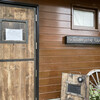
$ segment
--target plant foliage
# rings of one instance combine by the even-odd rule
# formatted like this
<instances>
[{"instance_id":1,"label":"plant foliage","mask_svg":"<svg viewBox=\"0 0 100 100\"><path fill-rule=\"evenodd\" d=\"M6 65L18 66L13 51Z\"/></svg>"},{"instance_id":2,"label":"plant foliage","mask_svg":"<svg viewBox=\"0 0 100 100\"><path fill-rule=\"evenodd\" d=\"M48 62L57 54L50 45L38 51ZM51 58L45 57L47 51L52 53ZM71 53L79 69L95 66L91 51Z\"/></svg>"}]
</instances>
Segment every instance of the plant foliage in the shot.
<instances>
[{"instance_id":1,"label":"plant foliage","mask_svg":"<svg viewBox=\"0 0 100 100\"><path fill-rule=\"evenodd\" d=\"M90 96L89 94L89 100L100 100L100 89L94 88L91 84L90 86L90 92L89 90L90 94L89 92Z\"/></svg>"}]
</instances>

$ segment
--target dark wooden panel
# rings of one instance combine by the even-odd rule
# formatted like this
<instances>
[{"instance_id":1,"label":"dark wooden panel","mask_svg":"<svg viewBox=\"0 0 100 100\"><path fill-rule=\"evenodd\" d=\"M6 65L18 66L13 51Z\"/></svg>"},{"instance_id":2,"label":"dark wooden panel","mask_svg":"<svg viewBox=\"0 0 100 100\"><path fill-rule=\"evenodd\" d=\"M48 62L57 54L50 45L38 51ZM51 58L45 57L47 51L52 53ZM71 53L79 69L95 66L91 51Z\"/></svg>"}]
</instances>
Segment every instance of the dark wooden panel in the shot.
<instances>
[{"instance_id":1,"label":"dark wooden panel","mask_svg":"<svg viewBox=\"0 0 100 100\"><path fill-rule=\"evenodd\" d=\"M69 15L61 14L55 13L45 12L41 12L38 14L40 14L39 18L42 19L49 19L53 20L66 21L71 21L71 16Z\"/></svg>"},{"instance_id":2,"label":"dark wooden panel","mask_svg":"<svg viewBox=\"0 0 100 100\"><path fill-rule=\"evenodd\" d=\"M47 76L48 74L45 74L46 76L42 78L41 77L39 81L40 82L40 85L41 87L46 87L46 85L49 85L50 86L50 85L58 85L58 84L61 84L61 77L62 77L62 74L63 72L66 72L66 73L73 73L73 74L87 74L87 73L94 68L87 69L87 68L81 69L79 68L79 69L69 69L69 70L57 71L59 73L60 73L52 77L49 77ZM53 71L52 72L49 72L49 74L52 74ZM49 92L49 89L48 92ZM100 67L99 67L100 68ZM47 71L48 72L48 71ZM56 73L55 73L56 74ZM47 77L46 77L47 76ZM59 77L58 76L59 76Z\"/></svg>"},{"instance_id":3,"label":"dark wooden panel","mask_svg":"<svg viewBox=\"0 0 100 100\"><path fill-rule=\"evenodd\" d=\"M100 48L98 45L71 45L65 44L65 38L64 37L59 38L58 36L55 40L55 36L54 36L51 41L50 43L50 38L48 39L49 38L46 39L45 37L44 42L42 38L42 40L39 44L41 45L39 45L41 49L67 49L65 48L70 49L95 49L95 48L99 50ZM61 39L62 38L62 41L60 41ZM43 35L43 37L44 37L44 36ZM57 40L57 38L58 38L58 39Z\"/></svg>"},{"instance_id":4,"label":"dark wooden panel","mask_svg":"<svg viewBox=\"0 0 100 100\"><path fill-rule=\"evenodd\" d=\"M61 6L63 7L59 6L50 6L44 5L40 5L40 7L39 11L41 12L42 11L56 13L67 14L71 14L70 4L67 3L66 7Z\"/></svg>"},{"instance_id":5,"label":"dark wooden panel","mask_svg":"<svg viewBox=\"0 0 100 100\"><path fill-rule=\"evenodd\" d=\"M92 61L90 62L94 61L92 62L96 61L100 62L100 56L65 56L61 57L63 56L57 57L45 57L41 56L43 57L40 56L40 64L47 63L45 64L52 63L64 63L68 62L66 63L73 62L71 63L78 62L83 62Z\"/></svg>"},{"instance_id":6,"label":"dark wooden panel","mask_svg":"<svg viewBox=\"0 0 100 100\"><path fill-rule=\"evenodd\" d=\"M49 80L48 86L43 85L43 86L40 86L41 92L40 94L46 93L45 94L49 92L51 92L51 93L56 90L55 89L59 90L61 86L60 86L61 83L57 85L58 81L56 81L57 82L52 84L53 79L55 79L55 78L46 78L46 80ZM59 73L59 76L62 76L62 72L73 73L73 74L80 74L81 73L81 74L87 74L89 71L92 70L92 68L91 69L76 69L76 70L70 69L70 70L67 70L66 71L64 70L64 71L62 71L62 72L61 71L58 71L58 72L61 72ZM52 86L53 87L54 86L54 88L50 88L48 89L48 87ZM45 78L42 78L42 80L44 80L45 81ZM46 73L45 75L47 75ZM44 89L44 91L42 89ZM61 77L60 80L61 80ZM57 75L58 76L58 75ZM40 79L41 80L41 79ZM42 88L41 87L42 87ZM47 87L47 88L46 88ZM45 91L45 92L44 92Z\"/></svg>"},{"instance_id":7,"label":"dark wooden panel","mask_svg":"<svg viewBox=\"0 0 100 100\"><path fill-rule=\"evenodd\" d=\"M45 100L57 98L60 98L60 91L56 92L54 92L41 94L39 95L40 99L41 100Z\"/></svg>"},{"instance_id":8,"label":"dark wooden panel","mask_svg":"<svg viewBox=\"0 0 100 100\"><path fill-rule=\"evenodd\" d=\"M66 41L64 40L66 35L50 35L44 34L46 35L40 34L39 37L40 35L40 39L41 43L43 41L55 42L53 41L62 41L60 42L64 41L62 42Z\"/></svg>"},{"instance_id":9,"label":"dark wooden panel","mask_svg":"<svg viewBox=\"0 0 100 100\"><path fill-rule=\"evenodd\" d=\"M59 42L43 42L42 40L39 44L41 44L39 46L41 49L54 49L57 48L57 49L62 49L63 48L63 49L69 46L66 46L65 43L62 43L62 41ZM70 47L70 46L69 47Z\"/></svg>"},{"instance_id":10,"label":"dark wooden panel","mask_svg":"<svg viewBox=\"0 0 100 100\"><path fill-rule=\"evenodd\" d=\"M81 35L86 36L84 35L89 36L99 36L99 32L95 31L90 31L76 30L67 29L59 28L45 27L40 27L40 34L54 34L52 35L59 34L72 35Z\"/></svg>"},{"instance_id":11,"label":"dark wooden panel","mask_svg":"<svg viewBox=\"0 0 100 100\"><path fill-rule=\"evenodd\" d=\"M46 88L44 87L48 87L45 85L50 85L48 86L53 85L58 85L59 82L61 85L61 80L62 72L73 73L74 74L78 74L82 73L83 74L87 74L88 72L88 71L92 70L92 68L90 69L86 70L88 69L77 69L75 70L71 69L67 71L64 71L60 72L60 73L59 77L55 77L49 78L51 77L45 78L40 78L40 86ZM47 90L47 92L50 92L50 90ZM59 86L59 88L60 88L60 87ZM42 91L42 93L43 93L43 92Z\"/></svg>"},{"instance_id":12,"label":"dark wooden panel","mask_svg":"<svg viewBox=\"0 0 100 100\"><path fill-rule=\"evenodd\" d=\"M67 14L71 14L72 13L68 13L69 7L67 4L67 10L68 11L64 12L65 10L61 12L60 9L58 12L58 6L55 8L51 6L46 6L42 5L40 11L40 72L40 89L41 89L40 98L41 100L49 98L57 98L59 96L60 98L60 94L56 97L56 96L58 92L54 92L56 91L54 90L60 88L60 86L49 90L48 87L52 87L52 86L56 85L61 82L61 78L62 72L66 72L77 73L82 72L80 73L84 74L88 73L91 70L96 68L100 68L99 65L100 67L99 55L98 57L100 47L98 46L80 45L65 45L65 38L63 38L67 35L75 35L94 36L99 36L99 32L97 31L90 31L84 30L86 31L80 30L71 30L71 15L69 15L69 17L68 19L68 15L66 17L66 14ZM50 9L56 9L54 10L50 11L52 10ZM84 55L82 56L77 56L79 55ZM54 93L56 95L53 97ZM64 13L66 13L65 16ZM68 26L69 24L70 26L70 27ZM54 80L55 78L56 82ZM59 79L57 78L60 77ZM43 90L44 88L44 91L41 90ZM50 95L50 97L48 96ZM48 94L49 92L49 95ZM42 87L42 89L41 88Z\"/></svg>"},{"instance_id":13,"label":"dark wooden panel","mask_svg":"<svg viewBox=\"0 0 100 100\"><path fill-rule=\"evenodd\" d=\"M53 84L57 84L61 83L61 77L57 77L53 78L49 78L41 79L39 80L40 86L48 85Z\"/></svg>"},{"instance_id":14,"label":"dark wooden panel","mask_svg":"<svg viewBox=\"0 0 100 100\"><path fill-rule=\"evenodd\" d=\"M71 3L74 4L78 4L90 7L97 7L98 3L97 5L97 1L99 4L98 0L95 1L95 2L92 0L91 0L91 4L88 0L72 0Z\"/></svg>"},{"instance_id":15,"label":"dark wooden panel","mask_svg":"<svg viewBox=\"0 0 100 100\"><path fill-rule=\"evenodd\" d=\"M40 44L41 42L44 43L42 42L47 43L47 42L52 43L59 42L64 44L67 46L73 46L71 47L75 46L80 47L80 46L87 47L93 47L98 48L100 46L96 45L81 45L83 44L77 45L65 44L65 36L66 38L67 34L63 35L65 34L53 34L55 35L51 34L42 34L38 35L40 36ZM96 34L95 33L95 35L96 35ZM49 45L48 44L48 46L49 46Z\"/></svg>"},{"instance_id":16,"label":"dark wooden panel","mask_svg":"<svg viewBox=\"0 0 100 100\"><path fill-rule=\"evenodd\" d=\"M40 93L44 93L48 92L59 91L61 90L61 85L49 85L51 86L47 85L49 86L40 86L39 89Z\"/></svg>"},{"instance_id":17,"label":"dark wooden panel","mask_svg":"<svg viewBox=\"0 0 100 100\"><path fill-rule=\"evenodd\" d=\"M60 77L64 71L64 73L70 73L79 74L79 73L83 74L87 74L90 70L95 69L97 68L93 68L89 67L91 68L85 68L79 69L81 68L77 69L79 68L73 68L75 69L72 68L64 70L64 69L56 71L43 71L39 72L40 76L40 80L42 78L52 78L50 77L54 78L52 77L58 77L59 76ZM99 68L100 68L100 67L99 66Z\"/></svg>"},{"instance_id":18,"label":"dark wooden panel","mask_svg":"<svg viewBox=\"0 0 100 100\"><path fill-rule=\"evenodd\" d=\"M64 28L68 29L71 28L70 22L60 21L50 20L40 19L40 26L51 27L60 28Z\"/></svg>"},{"instance_id":19,"label":"dark wooden panel","mask_svg":"<svg viewBox=\"0 0 100 100\"><path fill-rule=\"evenodd\" d=\"M37 2L41 5L45 5L56 6L66 6L66 1L64 0L56 0L58 1L54 0L36 0L40 2ZM67 2L68 4L70 0L67 0Z\"/></svg>"},{"instance_id":20,"label":"dark wooden panel","mask_svg":"<svg viewBox=\"0 0 100 100\"><path fill-rule=\"evenodd\" d=\"M97 61L93 62L87 62L89 61L81 63L80 62L74 63L70 63L72 62L68 63L67 62L65 63L60 63L46 64L40 64L41 68L40 66L40 71L56 71L63 70L74 69L72 68L76 69L74 68L78 69L80 68L84 69L82 68L86 69L95 68L93 69L97 68L100 68L100 62L95 62ZM62 68L62 66L63 66L63 67Z\"/></svg>"},{"instance_id":21,"label":"dark wooden panel","mask_svg":"<svg viewBox=\"0 0 100 100\"><path fill-rule=\"evenodd\" d=\"M76 49L40 49L40 56L67 56L72 55L70 56L75 55L73 56L82 55L100 55L100 50L96 49L97 48L91 49L83 49L79 48L81 49L78 48Z\"/></svg>"}]
</instances>

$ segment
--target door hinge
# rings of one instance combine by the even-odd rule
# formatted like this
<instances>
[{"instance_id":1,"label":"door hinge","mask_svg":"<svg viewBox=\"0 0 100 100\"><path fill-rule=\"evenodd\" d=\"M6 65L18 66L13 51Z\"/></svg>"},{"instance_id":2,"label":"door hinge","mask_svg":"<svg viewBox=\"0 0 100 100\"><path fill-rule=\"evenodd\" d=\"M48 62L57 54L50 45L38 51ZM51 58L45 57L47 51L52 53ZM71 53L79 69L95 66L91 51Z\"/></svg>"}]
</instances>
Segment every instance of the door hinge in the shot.
<instances>
[{"instance_id":1,"label":"door hinge","mask_svg":"<svg viewBox=\"0 0 100 100\"><path fill-rule=\"evenodd\" d=\"M37 97L34 99L37 100Z\"/></svg>"},{"instance_id":2,"label":"door hinge","mask_svg":"<svg viewBox=\"0 0 100 100\"><path fill-rule=\"evenodd\" d=\"M36 51L37 49L37 41L36 43Z\"/></svg>"},{"instance_id":3,"label":"door hinge","mask_svg":"<svg viewBox=\"0 0 100 100\"><path fill-rule=\"evenodd\" d=\"M35 20L37 23L37 13L35 16Z\"/></svg>"},{"instance_id":4,"label":"door hinge","mask_svg":"<svg viewBox=\"0 0 100 100\"><path fill-rule=\"evenodd\" d=\"M35 77L37 77L37 73L38 73L36 69L35 73Z\"/></svg>"}]
</instances>

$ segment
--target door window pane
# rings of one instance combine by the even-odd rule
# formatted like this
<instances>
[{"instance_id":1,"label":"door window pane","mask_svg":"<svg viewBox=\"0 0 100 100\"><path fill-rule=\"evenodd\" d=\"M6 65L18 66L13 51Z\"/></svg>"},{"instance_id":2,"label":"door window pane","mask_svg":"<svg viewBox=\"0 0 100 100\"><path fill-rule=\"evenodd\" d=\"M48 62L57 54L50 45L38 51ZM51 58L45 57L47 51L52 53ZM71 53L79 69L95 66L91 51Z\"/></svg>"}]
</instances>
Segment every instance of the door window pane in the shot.
<instances>
[{"instance_id":1,"label":"door window pane","mask_svg":"<svg viewBox=\"0 0 100 100\"><path fill-rule=\"evenodd\" d=\"M23 30L21 29L5 29L6 31L6 37L5 35L6 39L4 40L11 41L23 41Z\"/></svg>"}]
</instances>

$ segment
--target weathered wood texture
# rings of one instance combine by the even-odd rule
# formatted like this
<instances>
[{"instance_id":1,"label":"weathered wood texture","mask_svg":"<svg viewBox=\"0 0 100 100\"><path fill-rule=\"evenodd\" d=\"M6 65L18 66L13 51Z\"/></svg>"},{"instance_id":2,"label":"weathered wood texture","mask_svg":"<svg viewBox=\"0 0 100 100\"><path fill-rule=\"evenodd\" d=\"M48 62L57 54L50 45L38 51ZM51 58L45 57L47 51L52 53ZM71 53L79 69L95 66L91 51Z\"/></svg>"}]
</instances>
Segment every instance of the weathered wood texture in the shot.
<instances>
[{"instance_id":1,"label":"weathered wood texture","mask_svg":"<svg viewBox=\"0 0 100 100\"><path fill-rule=\"evenodd\" d=\"M85 75L75 74L71 74L63 73L62 76L62 81L61 96L61 100L67 100L65 99L69 100L69 98L72 98L72 100L89 100L89 77ZM71 92L68 91L68 84L79 86L81 87L80 90L80 95L75 93ZM81 83L79 83L78 80L79 77L81 77L85 80Z\"/></svg>"},{"instance_id":2,"label":"weathered wood texture","mask_svg":"<svg viewBox=\"0 0 100 100\"><path fill-rule=\"evenodd\" d=\"M14 62L0 62L0 99L3 100L33 100L34 96L34 77L33 72L34 74L34 67L33 69L34 62L32 61L28 61L30 62L16 62L18 63Z\"/></svg>"},{"instance_id":3,"label":"weathered wood texture","mask_svg":"<svg viewBox=\"0 0 100 100\"><path fill-rule=\"evenodd\" d=\"M1 50L0 55L0 59L21 59L30 58L34 58L34 41L33 43L34 39L34 9L25 8L9 7L10 6L6 7L4 6L6 5L1 5L0 8L0 13L1 11L0 18L1 19L6 19L19 20L23 20L27 21L26 20L28 21L28 25L29 29L28 28L29 32L28 39L28 44L21 44L23 43L19 44L12 44L14 43L10 44L0 44L0 52ZM9 27L11 25L10 23Z\"/></svg>"},{"instance_id":4,"label":"weathered wood texture","mask_svg":"<svg viewBox=\"0 0 100 100\"><path fill-rule=\"evenodd\" d=\"M0 100L33 100L34 96L34 61L19 61L15 62L0 62ZM18 44L8 43L3 43L5 44L0 43L0 60L4 60L9 59L7 60L14 59L34 59L34 9L28 8L24 8L4 5L0 5L0 19L5 19L22 20L26 20L28 21L29 35L28 44L21 44L23 43Z\"/></svg>"},{"instance_id":5,"label":"weathered wood texture","mask_svg":"<svg viewBox=\"0 0 100 100\"><path fill-rule=\"evenodd\" d=\"M46 100L52 98L59 98L61 89L60 87L61 85L61 78L62 72L74 72L72 73L80 72L83 74L85 74L89 72L92 69L100 68L100 58L99 60L100 54L100 46L96 46L80 45L79 46L75 45L73 46L69 45L65 45L65 38L63 38L67 35L75 35L94 36L100 36L100 32L98 31L90 31L84 30L86 31L80 30L72 30L71 27L71 20L72 16L71 11L71 5L74 4L79 4L92 7L98 7L99 10L100 8L100 1L98 0L11 0L14 1L35 4L39 4L39 37L40 35L39 42L40 40L39 45L40 52L39 50L40 55L39 68L40 72L39 81L39 91L40 100ZM98 22L100 27L100 11L99 14L99 18Z\"/></svg>"}]
</instances>

